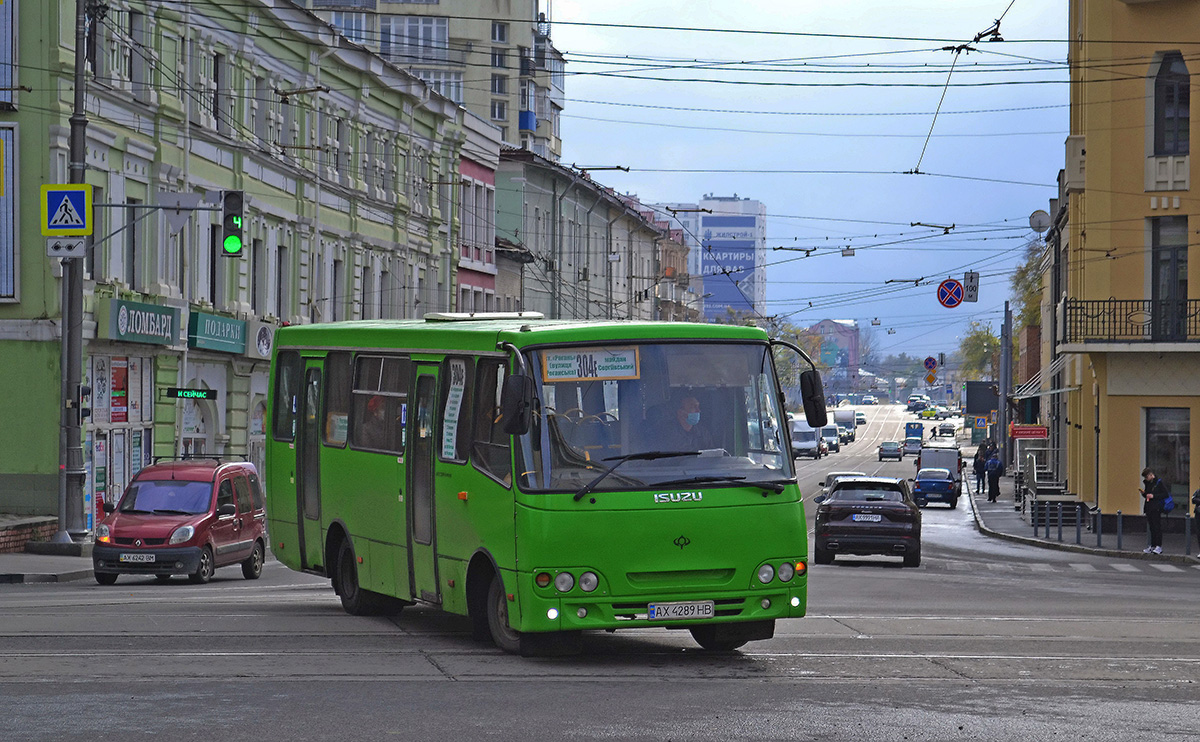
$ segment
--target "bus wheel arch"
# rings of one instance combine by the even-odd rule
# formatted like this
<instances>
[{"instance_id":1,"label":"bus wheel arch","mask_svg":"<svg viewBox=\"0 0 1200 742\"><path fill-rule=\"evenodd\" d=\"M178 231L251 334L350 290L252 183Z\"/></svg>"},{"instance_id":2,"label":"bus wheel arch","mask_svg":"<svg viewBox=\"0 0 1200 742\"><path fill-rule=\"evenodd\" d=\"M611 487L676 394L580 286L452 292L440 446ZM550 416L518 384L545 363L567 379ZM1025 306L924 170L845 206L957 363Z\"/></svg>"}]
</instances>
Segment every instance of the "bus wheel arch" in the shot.
<instances>
[{"instance_id":1,"label":"bus wheel arch","mask_svg":"<svg viewBox=\"0 0 1200 742\"><path fill-rule=\"evenodd\" d=\"M499 571L491 554L485 550L479 550L471 559L467 569L466 586L466 597L468 612L472 626L472 638L477 641L486 642L493 640L488 619L488 591L493 580L499 580Z\"/></svg>"}]
</instances>

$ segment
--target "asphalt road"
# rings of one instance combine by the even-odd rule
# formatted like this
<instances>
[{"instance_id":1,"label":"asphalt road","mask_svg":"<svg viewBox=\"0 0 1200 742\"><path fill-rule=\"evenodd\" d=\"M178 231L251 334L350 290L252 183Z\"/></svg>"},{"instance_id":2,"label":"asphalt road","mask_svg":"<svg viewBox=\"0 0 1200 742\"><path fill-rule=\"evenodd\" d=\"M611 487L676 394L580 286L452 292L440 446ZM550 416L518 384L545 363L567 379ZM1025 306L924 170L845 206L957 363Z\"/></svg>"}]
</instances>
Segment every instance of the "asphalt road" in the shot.
<instances>
[{"instance_id":1,"label":"asphalt road","mask_svg":"<svg viewBox=\"0 0 1200 742\"><path fill-rule=\"evenodd\" d=\"M1200 570L1112 560L994 541L976 533L966 499L954 510L935 506L924 510L923 564L903 570L898 559L844 557L810 572L810 617L778 624L776 638L725 655L699 651L685 631L644 630L585 636L582 656L526 660L471 641L466 619L414 608L395 618L355 618L344 613L325 580L289 571L272 560L258 582L245 582L237 569L222 569L208 586L122 578L113 588L87 583L0 585L0 740L87 739L309 740L314 739L914 740L1148 740L1200 738ZM801 483L810 498L822 474L839 469L910 476L912 462L877 462L875 445L911 419L896 406L863 407L871 421L857 441L826 460L799 463Z\"/></svg>"}]
</instances>

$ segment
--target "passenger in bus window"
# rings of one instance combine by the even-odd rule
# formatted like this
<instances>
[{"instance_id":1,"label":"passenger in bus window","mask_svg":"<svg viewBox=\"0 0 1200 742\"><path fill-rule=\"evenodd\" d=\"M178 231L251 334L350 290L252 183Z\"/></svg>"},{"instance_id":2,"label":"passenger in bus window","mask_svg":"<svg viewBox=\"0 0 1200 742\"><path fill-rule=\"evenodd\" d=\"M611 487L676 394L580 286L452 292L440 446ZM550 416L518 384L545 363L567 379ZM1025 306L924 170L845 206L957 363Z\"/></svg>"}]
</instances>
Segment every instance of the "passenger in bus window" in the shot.
<instances>
[{"instance_id":1,"label":"passenger in bus window","mask_svg":"<svg viewBox=\"0 0 1200 742\"><path fill-rule=\"evenodd\" d=\"M702 419L701 406L696 396L686 395L679 398L674 415L666 421L661 437L663 450L674 451L696 451L714 448L714 438Z\"/></svg>"},{"instance_id":2,"label":"passenger in bus window","mask_svg":"<svg viewBox=\"0 0 1200 742\"><path fill-rule=\"evenodd\" d=\"M366 448L378 450L385 450L389 448L389 438L385 407L385 399L379 395L371 396L366 404L367 416L362 425L362 438L361 445Z\"/></svg>"}]
</instances>

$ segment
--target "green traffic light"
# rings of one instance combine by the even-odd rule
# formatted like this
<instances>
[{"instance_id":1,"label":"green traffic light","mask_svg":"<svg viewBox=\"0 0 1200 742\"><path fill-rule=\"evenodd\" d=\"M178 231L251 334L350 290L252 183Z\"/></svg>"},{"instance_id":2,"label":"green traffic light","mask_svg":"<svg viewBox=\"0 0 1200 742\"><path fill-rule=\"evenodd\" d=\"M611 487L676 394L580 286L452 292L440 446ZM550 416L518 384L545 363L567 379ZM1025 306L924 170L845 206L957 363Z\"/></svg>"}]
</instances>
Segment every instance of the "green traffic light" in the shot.
<instances>
[{"instance_id":1,"label":"green traffic light","mask_svg":"<svg viewBox=\"0 0 1200 742\"><path fill-rule=\"evenodd\" d=\"M234 255L240 253L242 249L243 243L242 239L236 235L231 235L224 238L223 247L226 254Z\"/></svg>"}]
</instances>

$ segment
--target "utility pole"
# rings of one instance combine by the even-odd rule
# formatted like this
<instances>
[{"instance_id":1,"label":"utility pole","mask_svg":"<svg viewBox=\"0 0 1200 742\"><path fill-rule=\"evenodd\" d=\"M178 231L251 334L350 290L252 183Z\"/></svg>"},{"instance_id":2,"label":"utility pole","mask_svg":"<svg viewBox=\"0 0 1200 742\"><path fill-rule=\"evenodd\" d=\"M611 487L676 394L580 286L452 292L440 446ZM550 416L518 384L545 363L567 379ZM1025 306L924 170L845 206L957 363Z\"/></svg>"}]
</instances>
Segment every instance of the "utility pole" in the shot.
<instances>
[{"instance_id":1,"label":"utility pole","mask_svg":"<svg viewBox=\"0 0 1200 742\"><path fill-rule=\"evenodd\" d=\"M1006 300L1004 308L1004 316L1001 332L1001 356L997 419L998 427L998 443L1001 462L1007 466L1010 462L1008 456L1008 423L1009 419L1008 402L1012 373L1012 358L1011 354L1012 340L1012 318L1009 304Z\"/></svg>"},{"instance_id":2,"label":"utility pole","mask_svg":"<svg viewBox=\"0 0 1200 742\"><path fill-rule=\"evenodd\" d=\"M63 258L62 263L62 319L60 328L62 364L60 427L59 530L54 538L54 542L67 543L73 541L71 533L83 533L84 527L82 501L85 472L83 461L80 418L74 402L82 377L82 320L83 270L80 258ZM87 21L87 0L76 0L75 17L74 99L73 112L70 118L69 161L69 183L84 184L86 169L86 134L87 118L85 113Z\"/></svg>"}]
</instances>

